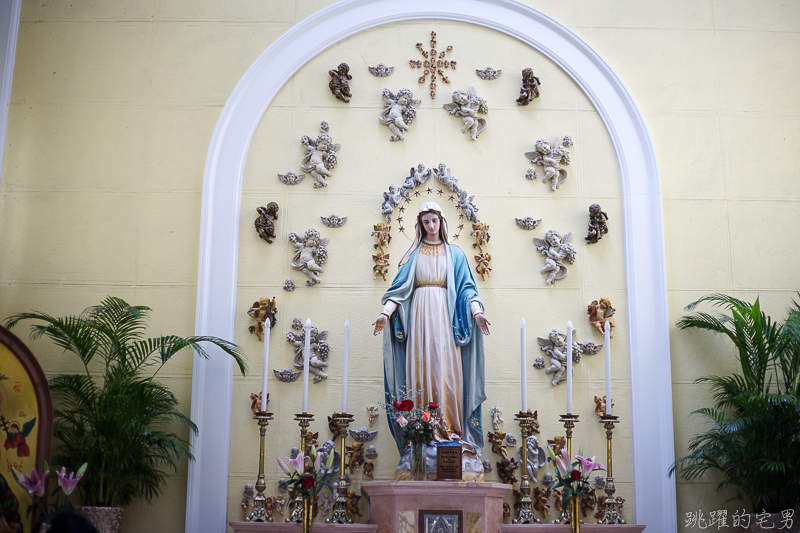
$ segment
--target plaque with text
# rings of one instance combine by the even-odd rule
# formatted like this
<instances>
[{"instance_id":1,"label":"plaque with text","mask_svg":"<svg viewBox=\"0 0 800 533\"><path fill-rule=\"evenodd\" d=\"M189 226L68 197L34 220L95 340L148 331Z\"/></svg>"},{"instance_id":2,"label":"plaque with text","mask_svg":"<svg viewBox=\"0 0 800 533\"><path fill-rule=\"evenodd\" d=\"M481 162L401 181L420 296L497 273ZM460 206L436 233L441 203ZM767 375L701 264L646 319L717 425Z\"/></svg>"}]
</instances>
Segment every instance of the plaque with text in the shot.
<instances>
[{"instance_id":1,"label":"plaque with text","mask_svg":"<svg viewBox=\"0 0 800 533\"><path fill-rule=\"evenodd\" d=\"M437 447L437 480L462 480L462 449L460 445L454 446L441 445Z\"/></svg>"}]
</instances>

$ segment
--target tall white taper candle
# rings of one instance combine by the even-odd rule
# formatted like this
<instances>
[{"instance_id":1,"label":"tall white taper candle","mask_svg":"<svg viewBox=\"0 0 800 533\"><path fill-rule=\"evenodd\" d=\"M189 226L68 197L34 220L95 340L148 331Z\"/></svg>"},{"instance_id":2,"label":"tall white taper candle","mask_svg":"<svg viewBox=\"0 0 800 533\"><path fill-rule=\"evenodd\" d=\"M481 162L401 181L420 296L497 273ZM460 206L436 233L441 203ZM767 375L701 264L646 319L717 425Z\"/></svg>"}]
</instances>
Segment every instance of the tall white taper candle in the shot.
<instances>
[{"instance_id":1,"label":"tall white taper candle","mask_svg":"<svg viewBox=\"0 0 800 533\"><path fill-rule=\"evenodd\" d=\"M260 410L266 412L267 410L267 392L269 369L269 347L271 322L269 318L266 318L264 325L264 336L263 343L264 341L263 359L263 371L261 392L262 396Z\"/></svg>"},{"instance_id":2,"label":"tall white taper candle","mask_svg":"<svg viewBox=\"0 0 800 533\"><path fill-rule=\"evenodd\" d=\"M344 338L344 349L343 372L342 412L343 413L347 413L347 403L348 381L348 372L349 350L349 341L350 327L349 320L346 319L345 323Z\"/></svg>"},{"instance_id":3,"label":"tall white taper candle","mask_svg":"<svg viewBox=\"0 0 800 533\"><path fill-rule=\"evenodd\" d=\"M310 341L311 329L312 327L310 317L306 321L304 333L305 335L304 351L303 380L302 412L307 413L308 401L309 371L310 347Z\"/></svg>"},{"instance_id":4,"label":"tall white taper candle","mask_svg":"<svg viewBox=\"0 0 800 533\"><path fill-rule=\"evenodd\" d=\"M527 412L527 394L526 387L527 383L526 374L526 369L527 365L526 358L526 336L525 319L522 317L520 323L521 358L521 412Z\"/></svg>"},{"instance_id":5,"label":"tall white taper candle","mask_svg":"<svg viewBox=\"0 0 800 533\"><path fill-rule=\"evenodd\" d=\"M604 328L604 338L605 360L606 386L606 404L605 415L611 415L612 413L611 380L610 349L610 323L606 320Z\"/></svg>"},{"instance_id":6,"label":"tall white taper candle","mask_svg":"<svg viewBox=\"0 0 800 533\"><path fill-rule=\"evenodd\" d=\"M566 369L567 377L567 414L572 414L572 373L573 369L572 358L572 331L573 327L571 321L568 321L567 330L567 355L566 353L567 365Z\"/></svg>"}]
</instances>

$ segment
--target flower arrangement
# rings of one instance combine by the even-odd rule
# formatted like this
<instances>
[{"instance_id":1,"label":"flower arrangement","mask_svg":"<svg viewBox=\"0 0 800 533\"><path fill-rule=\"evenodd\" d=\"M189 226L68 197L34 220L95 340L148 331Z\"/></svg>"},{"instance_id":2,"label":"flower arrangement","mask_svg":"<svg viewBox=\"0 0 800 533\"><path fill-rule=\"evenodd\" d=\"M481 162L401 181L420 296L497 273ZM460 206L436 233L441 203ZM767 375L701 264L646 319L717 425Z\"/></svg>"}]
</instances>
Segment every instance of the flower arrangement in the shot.
<instances>
[{"instance_id":1,"label":"flower arrangement","mask_svg":"<svg viewBox=\"0 0 800 533\"><path fill-rule=\"evenodd\" d=\"M437 429L446 429L446 424L440 415L438 404L431 402L424 408L416 408L413 400L414 396L418 395L421 391L416 394L405 393L403 398L384 405L389 416L402 430L403 438L409 442L416 444L427 444L431 442Z\"/></svg>"},{"instance_id":2,"label":"flower arrangement","mask_svg":"<svg viewBox=\"0 0 800 533\"><path fill-rule=\"evenodd\" d=\"M329 453L325 464L321 465L322 454L318 454L315 446L311 446L310 456L304 456L300 454L295 458L285 457L285 461L276 458L282 470L291 477L285 482L292 498L298 492L305 498L317 496L325 486L334 493L330 480L334 457L333 453ZM289 470L287 463L292 466L293 471Z\"/></svg>"},{"instance_id":3,"label":"flower arrangement","mask_svg":"<svg viewBox=\"0 0 800 533\"><path fill-rule=\"evenodd\" d=\"M55 471L58 487L48 494L56 497L54 503L50 504L48 498L47 481L51 474L48 461L44 460L44 472L40 475L34 467L28 476L22 473L15 468L11 469L15 476L17 482L28 491L33 503L28 509L28 514L32 513L34 505L41 509L41 516L39 520L42 523L48 523L57 515L66 511L72 511L72 506L68 498L76 488L88 466L86 462L75 472L71 472L67 475L65 466ZM56 493L59 489L64 493L63 502Z\"/></svg>"},{"instance_id":4,"label":"flower arrangement","mask_svg":"<svg viewBox=\"0 0 800 533\"><path fill-rule=\"evenodd\" d=\"M548 445L548 453L550 457L556 464L555 474L557 479L547 487L548 498L551 490L563 487L563 500L567 502L571 496L582 498L594 493L594 490L588 481L592 472L598 470L604 470L604 465L594 461L594 457L588 458L582 456L584 446L581 446L575 461L571 460L566 448L562 448L560 454L556 455L552 447Z\"/></svg>"}]
</instances>

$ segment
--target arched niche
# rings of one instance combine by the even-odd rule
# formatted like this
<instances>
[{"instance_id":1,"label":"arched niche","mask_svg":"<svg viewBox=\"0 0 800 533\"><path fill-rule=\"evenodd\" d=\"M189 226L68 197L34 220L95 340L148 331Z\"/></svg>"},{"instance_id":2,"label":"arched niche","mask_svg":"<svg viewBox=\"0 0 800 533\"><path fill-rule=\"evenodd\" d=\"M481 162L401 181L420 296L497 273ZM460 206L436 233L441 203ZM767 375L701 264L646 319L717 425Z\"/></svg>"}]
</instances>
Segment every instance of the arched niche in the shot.
<instances>
[{"instance_id":1,"label":"arched niche","mask_svg":"<svg viewBox=\"0 0 800 533\"><path fill-rule=\"evenodd\" d=\"M580 87L602 118L615 149L622 181L630 363L633 466L635 522L664 532L677 529L674 479L668 479L665 472L674 459L671 380L663 229L659 176L654 149L640 112L622 82L600 56L575 33L536 9L510 0L440 0L434 3L415 0L404 2L345 0L322 10L298 23L273 43L246 72L230 96L217 123L208 152L204 175L196 318L196 334L234 338L240 210L243 169L253 135L271 101L286 82L313 57L329 47L367 29L398 22L436 20L477 25L505 34L527 44L554 62ZM233 363L220 353L208 360L194 359L191 416L201 431L191 440L196 461L190 463L187 493L186 531L225 531L226 523Z\"/></svg>"}]
</instances>

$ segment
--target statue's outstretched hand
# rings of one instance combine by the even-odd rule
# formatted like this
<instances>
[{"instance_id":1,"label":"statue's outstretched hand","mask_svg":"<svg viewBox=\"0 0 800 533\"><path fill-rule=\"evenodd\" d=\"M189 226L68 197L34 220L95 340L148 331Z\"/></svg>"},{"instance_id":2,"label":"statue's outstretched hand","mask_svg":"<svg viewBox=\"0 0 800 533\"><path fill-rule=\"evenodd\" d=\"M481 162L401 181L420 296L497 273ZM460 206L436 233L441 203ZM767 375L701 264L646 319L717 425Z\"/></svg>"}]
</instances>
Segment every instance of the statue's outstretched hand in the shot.
<instances>
[{"instance_id":1,"label":"statue's outstretched hand","mask_svg":"<svg viewBox=\"0 0 800 533\"><path fill-rule=\"evenodd\" d=\"M486 318L483 313L477 313L475 317L476 322L480 330L485 336L490 334L488 326L491 324Z\"/></svg>"},{"instance_id":2,"label":"statue's outstretched hand","mask_svg":"<svg viewBox=\"0 0 800 533\"><path fill-rule=\"evenodd\" d=\"M379 316L373 324L375 327L373 335L377 336L380 332L381 333L386 325L388 320L386 314L380 314Z\"/></svg>"}]
</instances>

